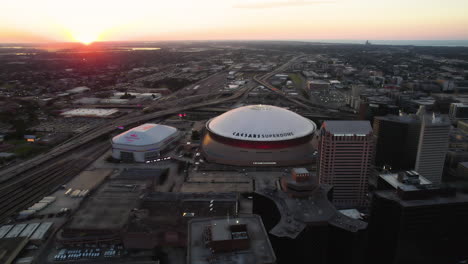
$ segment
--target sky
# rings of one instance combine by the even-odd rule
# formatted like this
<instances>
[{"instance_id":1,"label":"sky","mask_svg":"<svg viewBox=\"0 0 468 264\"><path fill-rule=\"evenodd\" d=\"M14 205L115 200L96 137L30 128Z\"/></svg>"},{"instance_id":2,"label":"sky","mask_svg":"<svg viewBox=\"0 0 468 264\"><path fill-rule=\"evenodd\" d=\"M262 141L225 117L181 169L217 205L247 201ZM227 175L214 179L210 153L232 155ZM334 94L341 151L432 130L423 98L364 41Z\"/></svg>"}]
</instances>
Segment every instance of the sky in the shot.
<instances>
[{"instance_id":1,"label":"sky","mask_svg":"<svg viewBox=\"0 0 468 264\"><path fill-rule=\"evenodd\" d=\"M334 39L405 40L468 40L468 0L462 0L171 0L167 1L151 0L0 0L0 42L50 42L135 41L186 40L312 40Z\"/></svg>"}]
</instances>

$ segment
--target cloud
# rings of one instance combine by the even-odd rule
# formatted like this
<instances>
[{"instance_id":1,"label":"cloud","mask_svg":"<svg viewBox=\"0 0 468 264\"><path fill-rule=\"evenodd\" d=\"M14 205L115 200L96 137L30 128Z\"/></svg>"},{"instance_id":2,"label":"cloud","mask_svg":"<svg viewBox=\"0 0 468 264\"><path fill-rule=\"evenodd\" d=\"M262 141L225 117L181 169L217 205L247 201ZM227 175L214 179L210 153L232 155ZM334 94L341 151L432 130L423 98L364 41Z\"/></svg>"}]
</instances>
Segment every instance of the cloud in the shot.
<instances>
[{"instance_id":1,"label":"cloud","mask_svg":"<svg viewBox=\"0 0 468 264\"><path fill-rule=\"evenodd\" d=\"M259 9L274 8L285 7L304 6L309 5L324 4L333 3L333 1L323 1L303 0L293 0L289 1L271 1L265 2L249 3L237 4L233 6L234 8L249 9Z\"/></svg>"}]
</instances>

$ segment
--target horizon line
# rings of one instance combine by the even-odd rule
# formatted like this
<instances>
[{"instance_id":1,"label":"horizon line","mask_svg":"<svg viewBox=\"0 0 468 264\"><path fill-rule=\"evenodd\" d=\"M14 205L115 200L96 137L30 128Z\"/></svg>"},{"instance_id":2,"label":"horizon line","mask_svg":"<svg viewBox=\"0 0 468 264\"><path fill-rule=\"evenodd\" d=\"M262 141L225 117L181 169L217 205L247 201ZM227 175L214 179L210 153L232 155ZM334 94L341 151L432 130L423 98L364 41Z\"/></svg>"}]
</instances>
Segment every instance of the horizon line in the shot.
<instances>
[{"instance_id":1,"label":"horizon line","mask_svg":"<svg viewBox=\"0 0 468 264\"><path fill-rule=\"evenodd\" d=\"M244 39L238 38L240 39L185 39L151 40L114 40L94 41L91 45L95 43L129 43L146 42L151 43L174 42L214 42L218 41L225 42L294 42L315 43L328 44L361 44L359 42L363 42L364 45L368 41L372 44L375 42L467 42L465 45L468 45L468 38L466 39ZM22 41L18 42L0 42L0 45L22 44L29 45L66 44L84 44L78 41L47 41L29 42ZM376 45L404 45L402 44L373 44ZM454 46L452 45L423 45L426 46ZM419 46L412 44L405 44L409 46Z\"/></svg>"}]
</instances>

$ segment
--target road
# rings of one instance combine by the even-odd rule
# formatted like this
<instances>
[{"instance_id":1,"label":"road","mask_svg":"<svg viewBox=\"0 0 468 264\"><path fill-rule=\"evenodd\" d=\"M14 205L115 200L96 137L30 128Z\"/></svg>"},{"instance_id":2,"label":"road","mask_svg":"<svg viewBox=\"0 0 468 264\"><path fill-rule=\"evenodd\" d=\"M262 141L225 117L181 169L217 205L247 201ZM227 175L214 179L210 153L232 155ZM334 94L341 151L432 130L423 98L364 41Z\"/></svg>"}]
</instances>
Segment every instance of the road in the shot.
<instances>
[{"instance_id":1,"label":"road","mask_svg":"<svg viewBox=\"0 0 468 264\"><path fill-rule=\"evenodd\" d=\"M212 106L237 99L250 92L255 86L251 85L239 90L232 95L223 97L219 96L215 99L203 101L199 100L195 103L189 104L183 104L164 110L150 113L138 112L134 112L114 120L101 126L90 129L53 148L48 152L0 171L0 222L3 222L15 213L26 208L62 184L67 179L76 175L91 162L109 148L110 144L107 140L108 135L114 131L118 131L117 127L122 126L127 127L141 124L148 121L175 114L192 109Z\"/></svg>"},{"instance_id":2,"label":"road","mask_svg":"<svg viewBox=\"0 0 468 264\"><path fill-rule=\"evenodd\" d=\"M279 89L275 87L268 82L268 79L277 74L286 71L289 67L295 61L300 58L305 57L305 55L302 55L295 57L275 70L261 77L254 76L254 80L265 87L269 89L275 93L280 94L284 98L289 101L297 105L314 113L313 117L320 118L329 118L334 119L338 118L345 119L352 119L356 116L349 113L338 112L340 111L337 109L333 109L320 105L314 104L309 100L300 96L291 96L285 93Z\"/></svg>"},{"instance_id":3,"label":"road","mask_svg":"<svg viewBox=\"0 0 468 264\"><path fill-rule=\"evenodd\" d=\"M172 107L161 111L153 112L133 112L103 125L88 130L55 147L48 152L0 171L0 222L5 220L14 213L25 208L62 184L65 177L72 177L85 167L82 167L95 159L97 154L102 154L110 145L107 139L109 134L118 130L118 126L130 127L152 120L175 114L192 109L209 107L235 100L243 97L256 87L251 83L229 96L218 96L214 99L198 100L194 103L185 104L173 102ZM262 82L277 73L285 70L289 66L289 62L272 72L260 77L255 77L256 82ZM267 82L265 87L272 87Z\"/></svg>"}]
</instances>

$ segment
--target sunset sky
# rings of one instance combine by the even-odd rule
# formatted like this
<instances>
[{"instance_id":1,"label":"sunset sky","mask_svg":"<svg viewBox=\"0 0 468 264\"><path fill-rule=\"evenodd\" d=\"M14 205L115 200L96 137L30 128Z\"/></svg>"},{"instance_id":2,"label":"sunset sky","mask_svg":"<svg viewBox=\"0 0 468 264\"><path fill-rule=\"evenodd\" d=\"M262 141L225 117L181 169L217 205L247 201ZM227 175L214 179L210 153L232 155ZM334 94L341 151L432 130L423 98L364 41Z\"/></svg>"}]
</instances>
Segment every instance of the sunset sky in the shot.
<instances>
[{"instance_id":1,"label":"sunset sky","mask_svg":"<svg viewBox=\"0 0 468 264\"><path fill-rule=\"evenodd\" d=\"M468 0L462 0L293 0L172 0L168 1L154 0L134 0L130 1L116 0L82 0L78 1L64 0L0 0L0 42L36 42L59 41L78 41L82 42L124 40L180 40L267 39L283 40L290 39L302 40L329 39L409 40L468 39Z\"/></svg>"}]
</instances>

